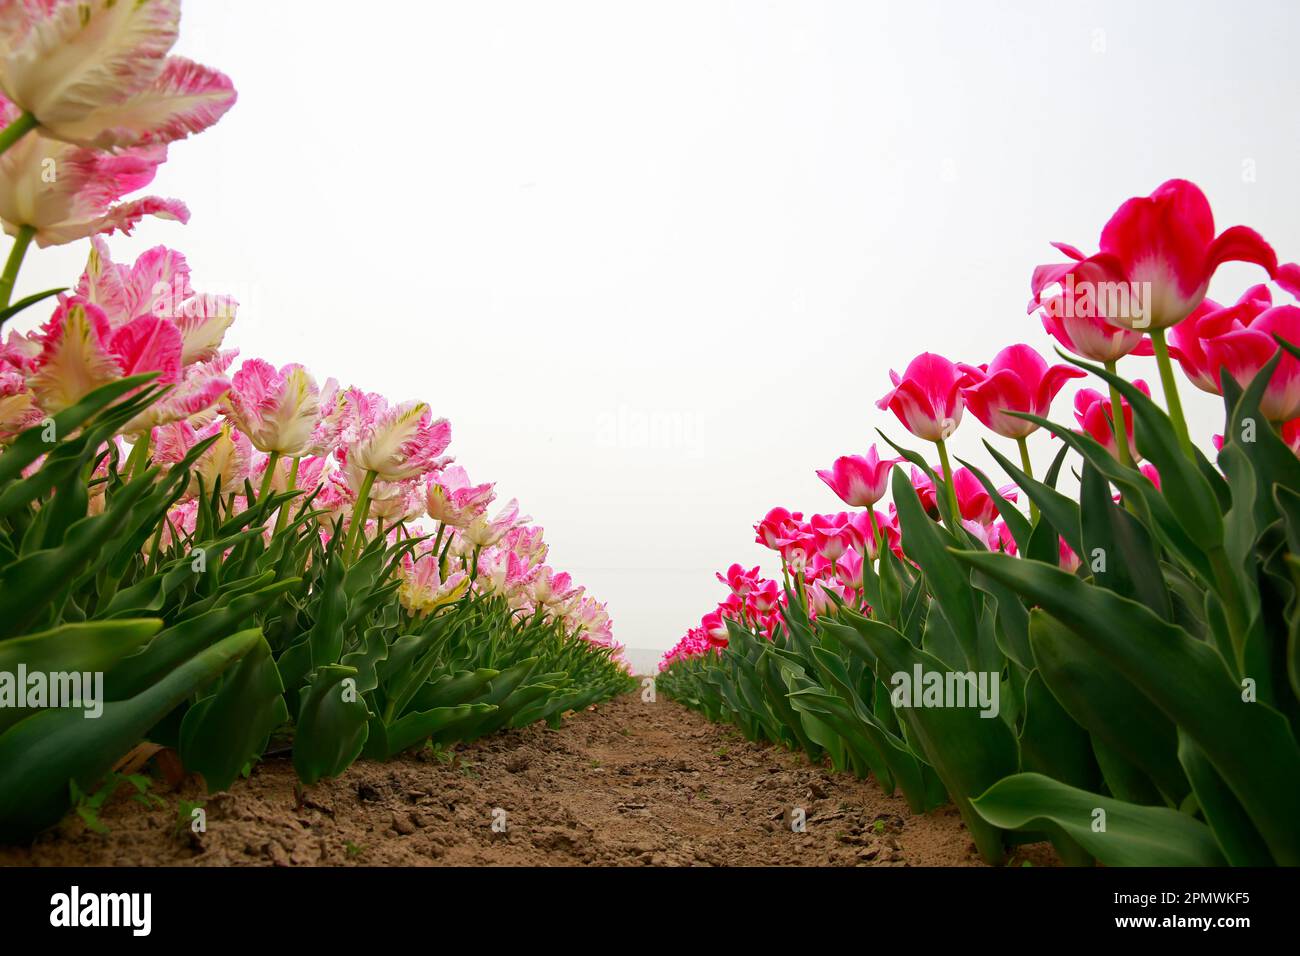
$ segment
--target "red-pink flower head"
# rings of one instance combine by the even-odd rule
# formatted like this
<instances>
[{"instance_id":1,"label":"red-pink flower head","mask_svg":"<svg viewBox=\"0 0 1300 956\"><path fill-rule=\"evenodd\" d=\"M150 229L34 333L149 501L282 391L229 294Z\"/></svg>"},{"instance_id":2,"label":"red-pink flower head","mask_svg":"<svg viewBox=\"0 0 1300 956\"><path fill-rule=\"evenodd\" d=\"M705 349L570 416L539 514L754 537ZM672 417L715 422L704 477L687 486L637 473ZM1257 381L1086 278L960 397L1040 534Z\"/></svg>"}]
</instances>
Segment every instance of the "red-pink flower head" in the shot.
<instances>
[{"instance_id":1,"label":"red-pink flower head","mask_svg":"<svg viewBox=\"0 0 1300 956\"><path fill-rule=\"evenodd\" d=\"M1185 319L1202 302L1213 274L1223 262L1241 261L1259 264L1273 278L1279 270L1275 252L1255 230L1236 225L1216 236L1212 210L1201 189L1186 180L1169 180L1147 197L1132 197L1121 206L1103 228L1097 254L1061 265L1039 266L1031 283L1036 297L1049 285L1060 283L1087 293L1085 304L1116 326L1137 330L1168 329Z\"/></svg>"},{"instance_id":2,"label":"red-pink flower head","mask_svg":"<svg viewBox=\"0 0 1300 956\"><path fill-rule=\"evenodd\" d=\"M966 405L976 417L990 429L1003 437L1015 439L1026 437L1040 426L1034 423L1005 413L1010 412L1024 412L1047 418L1053 400L1067 380L1084 376L1083 370L1062 364L1051 366L1029 345L1019 344L1010 346L999 352L988 365L974 366L962 364L958 366L964 374L962 396Z\"/></svg>"},{"instance_id":3,"label":"red-pink flower head","mask_svg":"<svg viewBox=\"0 0 1300 956\"><path fill-rule=\"evenodd\" d=\"M937 354L926 352L912 359L902 376L891 370L890 377L895 387L877 402L878 408L891 410L905 427L917 437L934 442L948 438L960 423L964 405L961 394L962 373L955 364Z\"/></svg>"},{"instance_id":4,"label":"red-pink flower head","mask_svg":"<svg viewBox=\"0 0 1300 956\"><path fill-rule=\"evenodd\" d=\"M874 443L865 456L842 456L837 458L829 470L818 470L817 474L845 503L853 507L870 507L885 496L891 467L902 459L880 459Z\"/></svg>"}]
</instances>

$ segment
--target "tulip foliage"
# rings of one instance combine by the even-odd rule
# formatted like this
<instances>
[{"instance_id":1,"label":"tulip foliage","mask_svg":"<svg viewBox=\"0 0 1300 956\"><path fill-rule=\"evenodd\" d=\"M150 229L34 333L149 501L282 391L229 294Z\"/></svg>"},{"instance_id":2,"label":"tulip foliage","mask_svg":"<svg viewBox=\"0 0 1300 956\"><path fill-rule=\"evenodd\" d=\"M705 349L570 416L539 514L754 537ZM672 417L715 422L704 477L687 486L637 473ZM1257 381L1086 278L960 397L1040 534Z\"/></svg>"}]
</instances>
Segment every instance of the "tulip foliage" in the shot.
<instances>
[{"instance_id":1,"label":"tulip foliage","mask_svg":"<svg viewBox=\"0 0 1300 956\"><path fill-rule=\"evenodd\" d=\"M1273 305L1269 286L1257 286L1228 308L1204 298L1210 275L1227 258L1256 262L1283 289L1296 295L1296 266L1282 265L1256 232L1237 226L1216 237L1207 201L1193 184L1176 180L1122 206L1106 227L1095 257L1061 245L1070 262L1034 272L1032 302L1069 362L1050 368L1028 345L1011 346L986 366L957 365L932 354L916 359L882 402L914 436L934 443L941 463L899 443L896 460L847 455L819 475L856 512L810 518L777 507L756 526L759 542L781 555L781 583L736 565L724 576L730 596L664 658L659 688L714 719L733 722L750 738L777 742L901 792L915 813L955 803L985 860L998 863L1019 842L1050 840L1066 863L1113 865L1294 865L1300 862L1300 656L1300 465L1296 443L1300 308ZM1174 359L1197 387L1222 395L1225 422L1213 456L1192 444L1177 397ZM990 429L988 469L964 461L954 471L946 446L965 409ZM1128 354L1155 356L1167 408L1116 369ZM1077 429L1051 418L1051 402L1067 379L1087 375L1094 386L1075 398ZM1025 442L1040 429L1058 444L1050 469L1036 479ZM873 510L890 493L888 512Z\"/></svg>"},{"instance_id":2,"label":"tulip foliage","mask_svg":"<svg viewBox=\"0 0 1300 956\"><path fill-rule=\"evenodd\" d=\"M212 125L235 100L229 79L168 54L180 20L178 0L88 3L11 4L0 28L0 217L14 243L0 283L0 325L42 309L49 317L33 332L11 331L0 350L0 841L22 840L53 823L142 740L172 748L212 791L229 787L268 751L289 752L303 784L339 775L360 756L383 760L428 743L449 744L563 715L628 689L632 682L604 606L547 564L543 532L512 502L493 512L494 485L476 484L446 455L452 428L423 402L391 403L382 395L316 381L304 367L238 359L222 342L238 311L233 297L195 292L184 257L167 247L152 248L130 265L114 262L105 237L150 213L185 220L184 206L162 199L108 205L151 180L171 141ZM89 262L75 285L8 303L27 247L66 243L90 237ZM103 683L99 711L15 687L18 674L37 675L48 689L70 674ZM42 177L42 162L54 157L60 175Z\"/></svg>"}]
</instances>

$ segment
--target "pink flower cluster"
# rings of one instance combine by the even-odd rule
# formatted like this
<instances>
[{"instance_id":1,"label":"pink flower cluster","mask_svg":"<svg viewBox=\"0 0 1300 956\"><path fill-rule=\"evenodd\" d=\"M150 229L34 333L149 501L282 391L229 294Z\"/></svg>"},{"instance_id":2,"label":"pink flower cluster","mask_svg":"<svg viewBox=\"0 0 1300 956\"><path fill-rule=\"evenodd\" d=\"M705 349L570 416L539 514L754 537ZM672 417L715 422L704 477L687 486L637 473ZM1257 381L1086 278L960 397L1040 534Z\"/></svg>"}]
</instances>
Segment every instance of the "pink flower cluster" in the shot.
<instances>
[{"instance_id":1,"label":"pink flower cluster","mask_svg":"<svg viewBox=\"0 0 1300 956\"><path fill-rule=\"evenodd\" d=\"M104 236L131 229L145 215L188 221L185 204L155 197L119 202L151 182L167 154L167 144L213 125L237 98L228 77L170 53L179 32L180 0L88 4L74 0L0 1L0 224L16 241L0 290L0 309L7 305L18 265L29 243L44 246L91 238L89 261L74 290L60 295L49 319L31 334L11 331L0 349L0 445L111 381L148 372L165 392L124 427L108 448L134 472L149 465L175 466L199 443L209 441L159 540L163 547L194 531L199 495L219 491L231 511L244 511L269 493L302 492L268 521L265 534L277 534L311 502L323 542L338 534L345 561L369 540L427 537L398 566L399 599L410 616L423 617L471 592L502 595L517 612L559 621L567 633L620 653L606 607L547 564L543 534L512 500L493 513L494 484L476 483L446 455L452 427L423 401L391 402L383 395L316 380L301 364L276 365L253 357L236 366L237 352L222 346L239 307L232 297L194 291L185 257L164 245L148 250L130 264L113 262Z\"/></svg>"},{"instance_id":2,"label":"pink flower cluster","mask_svg":"<svg viewBox=\"0 0 1300 956\"><path fill-rule=\"evenodd\" d=\"M1219 395L1224 374L1244 388L1279 351L1278 337L1300 345L1300 306L1276 305L1269 285L1255 285L1227 307L1205 297L1211 277L1224 261L1258 264L1281 289L1300 297L1300 265L1283 263L1257 232L1239 225L1217 234L1209 204L1198 186L1172 179L1147 196L1127 200L1103 228L1097 253L1089 257L1071 245L1054 244L1068 261L1036 268L1032 275L1030 312L1039 311L1043 327L1063 349L1113 370L1126 355L1154 356L1166 365L1174 358L1195 387ZM727 646L729 622L769 638L781 628L780 611L794 595L813 618L845 605L869 613L863 594L863 572L881 557L883 545L905 562L895 505L877 511L898 460L880 458L874 445L865 456L845 455L817 474L854 512L811 516L774 507L756 526L757 542L779 554L784 587L736 564L723 576L731 593L664 656L661 667ZM1028 343L1003 348L987 364L956 363L929 351L914 358L901 374L891 371L892 388L877 402L916 437L936 444L942 462L931 470L942 479L964 530L990 549L1016 554L1016 543L999 510L1019 501L1014 484L996 489L1000 504L972 471L949 467L946 444L968 411L992 432L1019 444L1026 472L1030 469L1026 441L1040 426L1028 417L1049 419L1052 403L1068 381L1086 374L1074 365L1050 364ZM1122 397L1116 411L1111 395L1083 387L1072 400L1079 432L1097 441L1122 462L1131 463L1159 489L1161 477L1134 447L1132 410ZM1300 453L1300 360L1285 352L1268 382L1260 408L1294 450ZM931 477L913 465L910 482L927 515L938 522L942 512ZM1175 427L1184 427L1174 387L1164 388ZM1060 566L1075 571L1079 557L1060 540ZM1137 378L1132 385L1149 397L1148 384Z\"/></svg>"}]
</instances>

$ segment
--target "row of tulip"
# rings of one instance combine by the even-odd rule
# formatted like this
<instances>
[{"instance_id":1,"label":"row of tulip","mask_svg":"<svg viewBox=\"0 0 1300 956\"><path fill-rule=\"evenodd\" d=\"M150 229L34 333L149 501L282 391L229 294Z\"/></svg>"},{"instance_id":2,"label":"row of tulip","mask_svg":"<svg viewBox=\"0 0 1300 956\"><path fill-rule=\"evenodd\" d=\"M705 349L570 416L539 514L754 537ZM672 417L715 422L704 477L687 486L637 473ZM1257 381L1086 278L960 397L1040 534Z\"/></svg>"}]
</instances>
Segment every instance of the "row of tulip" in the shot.
<instances>
[{"instance_id":1,"label":"row of tulip","mask_svg":"<svg viewBox=\"0 0 1300 956\"><path fill-rule=\"evenodd\" d=\"M232 297L194 291L184 256L166 247L151 248L130 264L113 262L105 236L130 230L144 214L186 220L184 204L155 197L118 202L152 180L170 142L214 124L236 99L228 78L169 53L179 29L178 1L0 3L0 220L15 242L0 282L0 325L57 297L49 320L28 335L11 330L0 349L0 679L0 782L0 840L20 840L61 819L74 789L85 793L140 741L172 747L211 790L224 789L270 749L289 749L303 784L340 774L361 754L383 759L426 743L447 744L562 715L629 688L631 681L605 607L548 564L543 532L511 502L493 512L494 485L474 482L447 455L452 428L423 402L391 403L381 395L316 381L302 366L243 360L222 344L238 310ZM27 249L88 239L89 261L76 286L9 301ZM67 707L54 688L85 675L81 707Z\"/></svg>"},{"instance_id":2,"label":"row of tulip","mask_svg":"<svg viewBox=\"0 0 1300 956\"><path fill-rule=\"evenodd\" d=\"M915 359L880 401L914 437L933 443L939 462L889 441L899 457L845 456L818 475L854 511L810 516L775 507L755 527L758 543L780 554L780 582L736 563L719 577L729 592L663 659L659 685L666 693L742 730L899 790L916 813L952 801L986 861L999 863L1017 843L1050 840L1066 863L1120 865L1300 864L1300 745L1300 348L1300 307L1274 304L1271 284L1256 285L1226 307L1204 297L1217 266L1230 259L1258 264L1281 290L1300 295L1300 268L1282 263L1258 233L1239 225L1216 236L1209 202L1193 183L1171 180L1147 197L1131 198L1108 220L1095 255L1058 243L1067 261L1034 270L1031 305L1069 363L1051 366L1029 345L1012 345L986 365L960 365L928 352ZM1192 443L1181 408L1175 362L1194 386L1222 397L1226 418L1213 461ZM967 409L996 436L1019 446L1018 462L987 439L983 446L1012 483L1001 486L972 462L953 468L946 444ZM1131 354L1155 356L1166 409L1153 402L1147 384L1118 375L1117 362ZM1089 375L1099 384L1074 396L1075 427L1050 421L1052 403L1068 380ZM1041 427L1060 445L1042 480L1034 476L1026 439ZM1077 494L1057 487L1066 468L1078 475Z\"/></svg>"}]
</instances>

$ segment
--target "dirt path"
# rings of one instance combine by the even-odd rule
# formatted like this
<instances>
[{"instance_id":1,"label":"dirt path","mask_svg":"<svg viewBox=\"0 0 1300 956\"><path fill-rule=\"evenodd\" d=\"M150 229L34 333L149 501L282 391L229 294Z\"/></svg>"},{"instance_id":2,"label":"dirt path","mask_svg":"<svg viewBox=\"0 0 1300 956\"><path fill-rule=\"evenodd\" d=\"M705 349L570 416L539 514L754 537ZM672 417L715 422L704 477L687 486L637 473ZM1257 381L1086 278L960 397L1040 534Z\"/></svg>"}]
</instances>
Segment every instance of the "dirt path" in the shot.
<instances>
[{"instance_id":1,"label":"dirt path","mask_svg":"<svg viewBox=\"0 0 1300 956\"><path fill-rule=\"evenodd\" d=\"M40 838L31 849L0 848L0 865L339 865L979 865L972 843L953 808L913 817L900 797L886 797L875 784L811 766L801 755L748 743L735 732L662 697L651 705L632 693L569 718L558 731L539 726L501 733L438 755L430 751L384 763L360 762L339 779L315 785L297 802L294 771L288 759L268 759L229 792L205 797L193 781L163 795L167 806L149 809L120 791L99 814L110 833L100 836L73 817ZM173 835L180 798L205 802L207 833ZM790 820L802 809L806 831L793 833ZM1051 861L1042 848L1029 849L1034 864Z\"/></svg>"}]
</instances>

